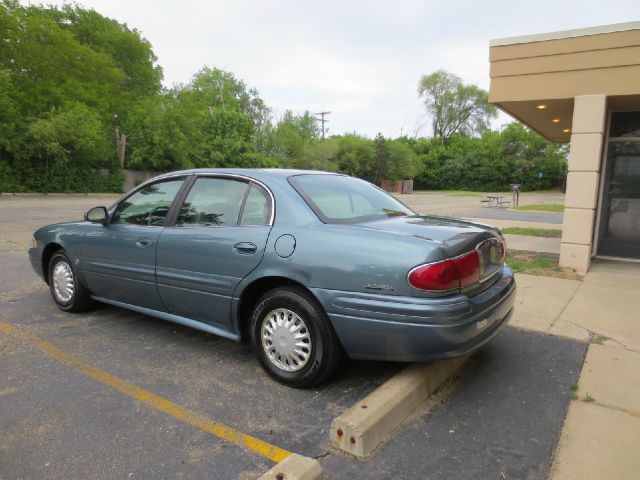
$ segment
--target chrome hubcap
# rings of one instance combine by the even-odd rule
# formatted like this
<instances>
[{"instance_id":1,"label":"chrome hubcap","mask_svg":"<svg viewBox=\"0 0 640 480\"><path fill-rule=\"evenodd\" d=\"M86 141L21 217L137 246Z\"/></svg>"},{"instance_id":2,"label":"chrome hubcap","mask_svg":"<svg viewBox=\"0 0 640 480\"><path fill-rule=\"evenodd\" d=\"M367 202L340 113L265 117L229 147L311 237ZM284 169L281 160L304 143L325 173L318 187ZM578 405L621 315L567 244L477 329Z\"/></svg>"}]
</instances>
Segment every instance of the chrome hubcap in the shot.
<instances>
[{"instance_id":1,"label":"chrome hubcap","mask_svg":"<svg viewBox=\"0 0 640 480\"><path fill-rule=\"evenodd\" d=\"M52 276L53 290L57 300L62 303L68 303L72 298L75 290L74 283L73 272L69 264L65 261L59 261L54 268Z\"/></svg>"},{"instance_id":2,"label":"chrome hubcap","mask_svg":"<svg viewBox=\"0 0 640 480\"><path fill-rule=\"evenodd\" d=\"M309 362L312 346L309 330L304 322L295 312L282 308L270 311L263 319L261 329L262 347L271 363L280 369L289 372L299 371Z\"/></svg>"}]
</instances>

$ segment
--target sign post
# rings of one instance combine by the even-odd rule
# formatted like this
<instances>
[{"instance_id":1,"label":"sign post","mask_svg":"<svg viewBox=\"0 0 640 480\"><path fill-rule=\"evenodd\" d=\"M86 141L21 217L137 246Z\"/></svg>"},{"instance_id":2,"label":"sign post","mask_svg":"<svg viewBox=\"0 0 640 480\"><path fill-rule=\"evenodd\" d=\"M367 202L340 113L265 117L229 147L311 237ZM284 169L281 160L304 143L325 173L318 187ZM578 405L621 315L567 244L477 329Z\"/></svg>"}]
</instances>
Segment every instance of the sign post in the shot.
<instances>
[{"instance_id":1,"label":"sign post","mask_svg":"<svg viewBox=\"0 0 640 480\"><path fill-rule=\"evenodd\" d=\"M522 184L511 184L512 196L512 204L515 208L516 207L518 206L519 198L519 193L521 192L522 188Z\"/></svg>"}]
</instances>

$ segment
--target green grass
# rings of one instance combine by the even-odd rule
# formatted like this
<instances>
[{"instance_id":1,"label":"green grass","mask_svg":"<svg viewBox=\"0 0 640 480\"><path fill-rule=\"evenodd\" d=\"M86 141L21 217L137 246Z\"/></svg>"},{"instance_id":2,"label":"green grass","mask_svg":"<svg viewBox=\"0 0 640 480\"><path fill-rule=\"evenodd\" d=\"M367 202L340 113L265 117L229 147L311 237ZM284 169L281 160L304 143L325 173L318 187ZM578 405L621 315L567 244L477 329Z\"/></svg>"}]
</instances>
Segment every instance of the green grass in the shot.
<instances>
[{"instance_id":1,"label":"green grass","mask_svg":"<svg viewBox=\"0 0 640 480\"><path fill-rule=\"evenodd\" d=\"M564 210L564 205L557 203L547 203L543 204L532 204L519 206L514 208L515 210L526 211L534 211L545 212L562 213Z\"/></svg>"},{"instance_id":2,"label":"green grass","mask_svg":"<svg viewBox=\"0 0 640 480\"><path fill-rule=\"evenodd\" d=\"M571 399L574 400L578 400L579 398L578 391L579 387L578 383L575 383L571 385L571 392L572 390Z\"/></svg>"},{"instance_id":3,"label":"green grass","mask_svg":"<svg viewBox=\"0 0 640 480\"><path fill-rule=\"evenodd\" d=\"M450 195L454 196L465 197L484 197L488 195L493 193L497 193L503 195L510 195L512 192L481 192L477 191L455 190L425 190L425 192L433 193L441 193Z\"/></svg>"},{"instance_id":4,"label":"green grass","mask_svg":"<svg viewBox=\"0 0 640 480\"><path fill-rule=\"evenodd\" d=\"M558 264L559 257L558 255L534 252L525 252L516 250L508 251L507 262L513 271L517 273L527 273L532 270L551 270L560 272L561 270Z\"/></svg>"},{"instance_id":5,"label":"green grass","mask_svg":"<svg viewBox=\"0 0 640 480\"><path fill-rule=\"evenodd\" d=\"M583 397L583 401L589 403L593 402L595 399L589 394L591 393L585 393L587 394Z\"/></svg>"},{"instance_id":6,"label":"green grass","mask_svg":"<svg viewBox=\"0 0 640 480\"><path fill-rule=\"evenodd\" d=\"M559 255L547 253L519 250L508 250L506 262L513 271L517 273L523 273L532 275L549 276L568 279L582 279L573 270L564 268L559 266Z\"/></svg>"},{"instance_id":7,"label":"green grass","mask_svg":"<svg viewBox=\"0 0 640 480\"><path fill-rule=\"evenodd\" d=\"M550 229L537 228L519 227L508 227L501 230L503 234L509 234L529 236L543 237L550 238L561 238L562 230Z\"/></svg>"}]
</instances>

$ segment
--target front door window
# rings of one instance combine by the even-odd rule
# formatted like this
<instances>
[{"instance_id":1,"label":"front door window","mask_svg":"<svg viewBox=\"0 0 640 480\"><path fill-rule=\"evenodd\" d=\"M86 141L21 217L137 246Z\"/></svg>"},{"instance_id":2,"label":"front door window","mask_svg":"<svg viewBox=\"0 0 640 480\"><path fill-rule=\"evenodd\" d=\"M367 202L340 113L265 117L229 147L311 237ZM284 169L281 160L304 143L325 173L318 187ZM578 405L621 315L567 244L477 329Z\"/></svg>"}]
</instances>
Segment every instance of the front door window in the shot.
<instances>
[{"instance_id":1,"label":"front door window","mask_svg":"<svg viewBox=\"0 0 640 480\"><path fill-rule=\"evenodd\" d=\"M206 226L215 226L236 225L239 220L240 212L250 184L244 181L222 178L198 178L192 188L180 210L176 223L179 226L189 226L193 225Z\"/></svg>"},{"instance_id":2,"label":"front door window","mask_svg":"<svg viewBox=\"0 0 640 480\"><path fill-rule=\"evenodd\" d=\"M162 226L164 222L172 203L184 180L175 180L160 182L148 185L142 188L119 204L112 218L111 223L118 224L129 224L149 226Z\"/></svg>"}]
</instances>

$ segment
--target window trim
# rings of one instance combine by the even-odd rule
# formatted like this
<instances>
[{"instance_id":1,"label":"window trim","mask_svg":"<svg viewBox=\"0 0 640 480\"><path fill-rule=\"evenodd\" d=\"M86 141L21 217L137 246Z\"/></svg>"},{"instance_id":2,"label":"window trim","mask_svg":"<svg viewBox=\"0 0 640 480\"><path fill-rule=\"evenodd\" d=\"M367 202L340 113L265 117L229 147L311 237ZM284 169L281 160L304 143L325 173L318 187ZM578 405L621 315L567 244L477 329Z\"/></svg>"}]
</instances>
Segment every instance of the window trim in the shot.
<instances>
[{"instance_id":1,"label":"window trim","mask_svg":"<svg viewBox=\"0 0 640 480\"><path fill-rule=\"evenodd\" d=\"M183 173L164 176L160 178L155 177L142 183L130 191L121 198L108 209L109 217L108 225L128 225L126 224L113 223L114 215L120 205L144 188L159 183L183 179L183 182L173 199L166 216L162 225L138 225L136 226L162 228L167 226L173 214L178 201L182 196L193 175Z\"/></svg>"},{"instance_id":2,"label":"window trim","mask_svg":"<svg viewBox=\"0 0 640 480\"><path fill-rule=\"evenodd\" d=\"M246 227L267 226L271 226L271 223L263 224L242 224L242 220L247 201L251 192L251 189L255 186L262 189L266 191L269 195L270 200L268 200L269 204L269 214L270 222L273 217L273 198L270 191L262 184L258 182L252 180L246 193L241 209L239 213L237 225L240 226Z\"/></svg>"},{"instance_id":3,"label":"window trim","mask_svg":"<svg viewBox=\"0 0 640 480\"><path fill-rule=\"evenodd\" d=\"M272 227L275 220L275 198L273 194L266 184L251 177L238 174L222 173L215 173L198 173L192 174L192 179L184 184L188 184L184 191L179 193L175 198L180 200L171 208L175 207L174 212L170 211L167 217L171 219L164 225L165 227L186 228L217 228L240 227L256 227L265 226ZM198 224L178 226L176 223L179 212L195 183L199 178L217 178L239 180L247 183L248 187L242 202L240 212L235 224L205 226ZM267 193L269 197L269 206L270 210L268 223L261 225L243 225L239 223L243 212L247 197L250 191L251 187L254 183L264 189Z\"/></svg>"}]
</instances>

